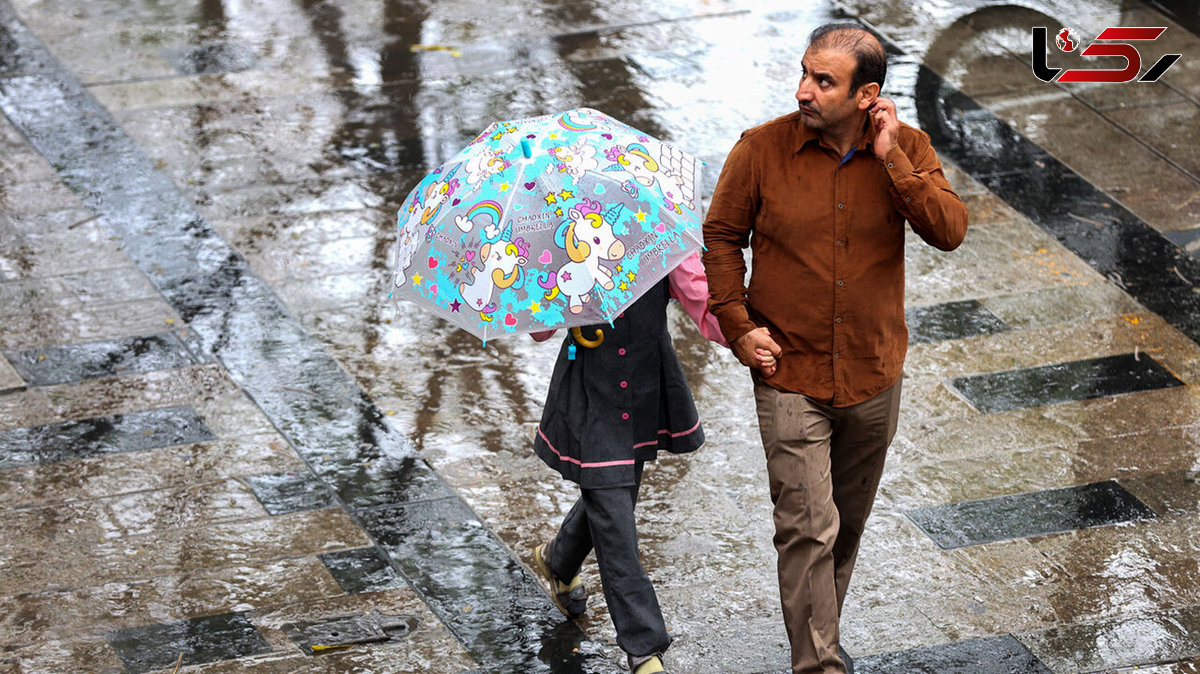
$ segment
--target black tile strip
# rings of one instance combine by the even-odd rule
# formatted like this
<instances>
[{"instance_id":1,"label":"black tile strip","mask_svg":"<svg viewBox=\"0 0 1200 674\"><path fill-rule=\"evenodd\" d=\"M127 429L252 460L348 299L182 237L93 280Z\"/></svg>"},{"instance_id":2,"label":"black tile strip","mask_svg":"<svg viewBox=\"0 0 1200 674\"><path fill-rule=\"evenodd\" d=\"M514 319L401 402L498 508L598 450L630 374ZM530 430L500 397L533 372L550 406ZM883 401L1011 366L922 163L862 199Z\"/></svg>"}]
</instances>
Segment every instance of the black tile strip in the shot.
<instances>
[{"instance_id":1,"label":"black tile strip","mask_svg":"<svg viewBox=\"0 0 1200 674\"><path fill-rule=\"evenodd\" d=\"M277 515L337 506L333 495L325 483L308 471L304 470L248 477L244 478L257 498L270 515Z\"/></svg>"},{"instance_id":2,"label":"black tile strip","mask_svg":"<svg viewBox=\"0 0 1200 674\"><path fill-rule=\"evenodd\" d=\"M914 308L906 310L906 319L909 329L909 343L914 344L964 338L1008 331L1008 326L998 317L976 300L968 300Z\"/></svg>"},{"instance_id":3,"label":"black tile strip","mask_svg":"<svg viewBox=\"0 0 1200 674\"><path fill-rule=\"evenodd\" d=\"M511 671L582 672L605 666L603 654L580 651L583 635L559 614L544 611L546 597L525 567L504 552L504 545L455 497L399 506L388 506L358 512L365 528L389 554L411 584L455 633L468 645L487 644L491 658L498 658ZM488 603L486 609L477 602L482 598L476 587L488 588L488 593L506 601ZM460 577L465 575L473 581L465 586ZM472 647L473 657L480 650Z\"/></svg>"},{"instance_id":4,"label":"black tile strip","mask_svg":"<svg viewBox=\"0 0 1200 674\"><path fill-rule=\"evenodd\" d=\"M108 341L4 353L29 386L46 386L89 379L183 367L196 364L196 360L180 340L172 332L153 335Z\"/></svg>"},{"instance_id":5,"label":"black tile strip","mask_svg":"<svg viewBox=\"0 0 1200 674\"><path fill-rule=\"evenodd\" d=\"M1189 254L1108 195L1016 131L978 103L950 85L931 69L921 65L917 70L914 97L920 127L929 134L939 156L954 162L1004 201L1061 242L1068 249L1193 340L1200 343L1200 259Z\"/></svg>"},{"instance_id":6,"label":"black tile strip","mask_svg":"<svg viewBox=\"0 0 1200 674\"><path fill-rule=\"evenodd\" d=\"M1144 0L1142 1L1160 11L1181 26L1196 35L1200 37L1200 5L1193 0Z\"/></svg>"},{"instance_id":7,"label":"black tile strip","mask_svg":"<svg viewBox=\"0 0 1200 674\"><path fill-rule=\"evenodd\" d=\"M1156 517L1153 511L1115 481L1097 483L923 508L906 512L907 516L942 549L951 549L999 541L1039 536Z\"/></svg>"},{"instance_id":8,"label":"black tile strip","mask_svg":"<svg viewBox=\"0 0 1200 674\"><path fill-rule=\"evenodd\" d=\"M391 566L386 556L376 548L372 547L339 551L320 554L319 557L343 591L349 594L373 592L402 587L407 584Z\"/></svg>"},{"instance_id":9,"label":"black tile strip","mask_svg":"<svg viewBox=\"0 0 1200 674\"><path fill-rule=\"evenodd\" d=\"M6 0L0 0L0 109L56 171L61 179L122 241L124 250L196 335L200 358L217 358L302 457L335 492L350 497L349 506L418 501L436 493L453 493L416 454L403 434L393 430L375 404L250 269L246 261L222 239L170 181L153 164L89 92L27 30ZM483 669L490 671L585 671L610 671L613 665L602 657L570 649L584 638L579 626L559 614L533 577L464 505L448 534L457 534L450 553L429 545L430 554L404 558L403 572L441 620L449 625ZM413 543L407 532L390 530L382 513L361 513L370 535ZM443 523L417 520L408 522L414 531L438 532ZM374 461L386 464L385 470L356 470ZM403 545L382 548L395 557Z\"/></svg>"},{"instance_id":10,"label":"black tile strip","mask_svg":"<svg viewBox=\"0 0 1200 674\"><path fill-rule=\"evenodd\" d=\"M990 413L1180 386L1184 384L1151 357L1144 354L1125 354L1121 355L1023 369L965 376L948 380L947 384L981 412Z\"/></svg>"},{"instance_id":11,"label":"black tile strip","mask_svg":"<svg viewBox=\"0 0 1200 674\"><path fill-rule=\"evenodd\" d=\"M26 465L39 464L215 440L214 436L194 410L188 406L161 408L113 416L86 419L33 427L0 430L0 470Z\"/></svg>"},{"instance_id":12,"label":"black tile strip","mask_svg":"<svg viewBox=\"0 0 1200 674\"><path fill-rule=\"evenodd\" d=\"M905 674L1051 674L1051 670L1014 637L1010 635L991 637L860 658L854 661L856 674L895 674L901 672Z\"/></svg>"},{"instance_id":13,"label":"black tile strip","mask_svg":"<svg viewBox=\"0 0 1200 674\"><path fill-rule=\"evenodd\" d=\"M200 664L233 659L270 652L270 647L244 613L223 614L116 630L106 634L107 641L124 663L126 671L135 674L174 667L182 654L181 666Z\"/></svg>"}]
</instances>

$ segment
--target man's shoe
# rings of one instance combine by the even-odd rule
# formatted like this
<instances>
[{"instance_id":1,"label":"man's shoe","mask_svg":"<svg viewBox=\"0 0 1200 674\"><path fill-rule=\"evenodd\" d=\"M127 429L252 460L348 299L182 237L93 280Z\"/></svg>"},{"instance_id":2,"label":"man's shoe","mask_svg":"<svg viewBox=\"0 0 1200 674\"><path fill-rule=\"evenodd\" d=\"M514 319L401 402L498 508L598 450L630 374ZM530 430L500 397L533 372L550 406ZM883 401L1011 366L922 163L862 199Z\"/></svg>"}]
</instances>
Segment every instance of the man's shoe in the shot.
<instances>
[{"instance_id":1,"label":"man's shoe","mask_svg":"<svg viewBox=\"0 0 1200 674\"><path fill-rule=\"evenodd\" d=\"M631 674L670 674L663 666L661 656L653 655L646 659L635 665L633 656L629 656L629 667Z\"/></svg>"},{"instance_id":2,"label":"man's shoe","mask_svg":"<svg viewBox=\"0 0 1200 674\"><path fill-rule=\"evenodd\" d=\"M569 618L577 618L585 613L588 594L587 590L578 574L568 583L562 583L554 575L550 569L548 559L548 552L549 542L536 546L533 551L535 571L550 585L552 599L559 610Z\"/></svg>"}]
</instances>

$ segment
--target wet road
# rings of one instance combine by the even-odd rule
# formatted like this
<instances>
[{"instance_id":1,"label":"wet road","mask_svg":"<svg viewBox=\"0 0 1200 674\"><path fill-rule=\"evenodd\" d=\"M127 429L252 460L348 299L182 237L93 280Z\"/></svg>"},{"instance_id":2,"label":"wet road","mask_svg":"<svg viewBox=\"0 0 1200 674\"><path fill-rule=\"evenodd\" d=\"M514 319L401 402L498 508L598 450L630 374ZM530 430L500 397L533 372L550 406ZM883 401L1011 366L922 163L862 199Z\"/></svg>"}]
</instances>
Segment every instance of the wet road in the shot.
<instances>
[{"instance_id":1,"label":"wet road","mask_svg":"<svg viewBox=\"0 0 1200 674\"><path fill-rule=\"evenodd\" d=\"M806 32L829 19L863 19L888 37L893 58L885 93L898 100L901 118L929 132L973 218L967 244L950 256L908 246L911 347L900 429L845 612L845 645L865 672L1193 671L1200 648L1200 570L1197 561L1200 265L1191 253L1200 222L1196 132L1200 43L1187 3L962 3L534 2L487 5L471 2L90 2L83 6L1 0L0 326L0 465L6 476L3 527L14 534L0 556L1 662L15 671L170 671L179 653L188 671L433 671L616 671L614 637L601 601L579 625L561 620L524 565L576 494L531 455L528 428L538 418L556 347L519 340L478 341L421 311L385 299L395 210L426 168L441 163L492 121L587 105L683 146L707 162L705 198L740 130L793 109L792 87ZM681 672L783 671L788 659L775 591L769 502L747 376L674 313L671 326L710 441L696 457L663 459L649 471L640 510L645 559L677 641L670 654ZM1073 23L1086 36L1107 25L1170 25L1162 48L1186 55L1161 81L1138 90L1044 84L1029 73L1028 26ZM296 645L296 624L375 611L413 617L415 628L352 650L313 657Z\"/></svg>"}]
</instances>

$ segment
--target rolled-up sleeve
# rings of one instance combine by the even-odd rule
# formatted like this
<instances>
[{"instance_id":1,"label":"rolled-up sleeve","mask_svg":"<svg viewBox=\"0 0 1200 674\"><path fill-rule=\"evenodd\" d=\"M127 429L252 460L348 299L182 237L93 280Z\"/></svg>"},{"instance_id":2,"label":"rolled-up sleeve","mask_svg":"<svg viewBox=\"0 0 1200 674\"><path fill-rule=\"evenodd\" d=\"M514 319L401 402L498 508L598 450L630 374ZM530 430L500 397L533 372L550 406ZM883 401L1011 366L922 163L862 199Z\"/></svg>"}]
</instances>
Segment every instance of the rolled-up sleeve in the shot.
<instances>
[{"instance_id":1,"label":"rolled-up sleeve","mask_svg":"<svg viewBox=\"0 0 1200 674\"><path fill-rule=\"evenodd\" d=\"M966 235L968 216L966 207L947 181L942 166L925 133L918 130L906 127L903 132L905 137L888 152L883 162L893 186L892 197L897 210L903 215L917 234L927 243L942 250L953 250L962 243Z\"/></svg>"}]
</instances>

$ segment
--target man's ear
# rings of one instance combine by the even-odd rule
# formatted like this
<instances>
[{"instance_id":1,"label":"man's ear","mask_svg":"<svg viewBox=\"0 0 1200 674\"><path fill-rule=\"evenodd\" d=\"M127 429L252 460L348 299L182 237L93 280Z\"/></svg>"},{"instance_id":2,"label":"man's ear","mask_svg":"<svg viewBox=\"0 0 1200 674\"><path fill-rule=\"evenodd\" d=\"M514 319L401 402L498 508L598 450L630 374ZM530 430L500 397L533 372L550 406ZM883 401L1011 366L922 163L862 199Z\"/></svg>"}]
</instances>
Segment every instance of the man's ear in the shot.
<instances>
[{"instance_id":1,"label":"man's ear","mask_svg":"<svg viewBox=\"0 0 1200 674\"><path fill-rule=\"evenodd\" d=\"M858 109L863 110L867 110L874 105L875 101L878 97L880 92L880 87L878 83L873 82L862 85L857 92L858 99L857 104Z\"/></svg>"}]
</instances>

